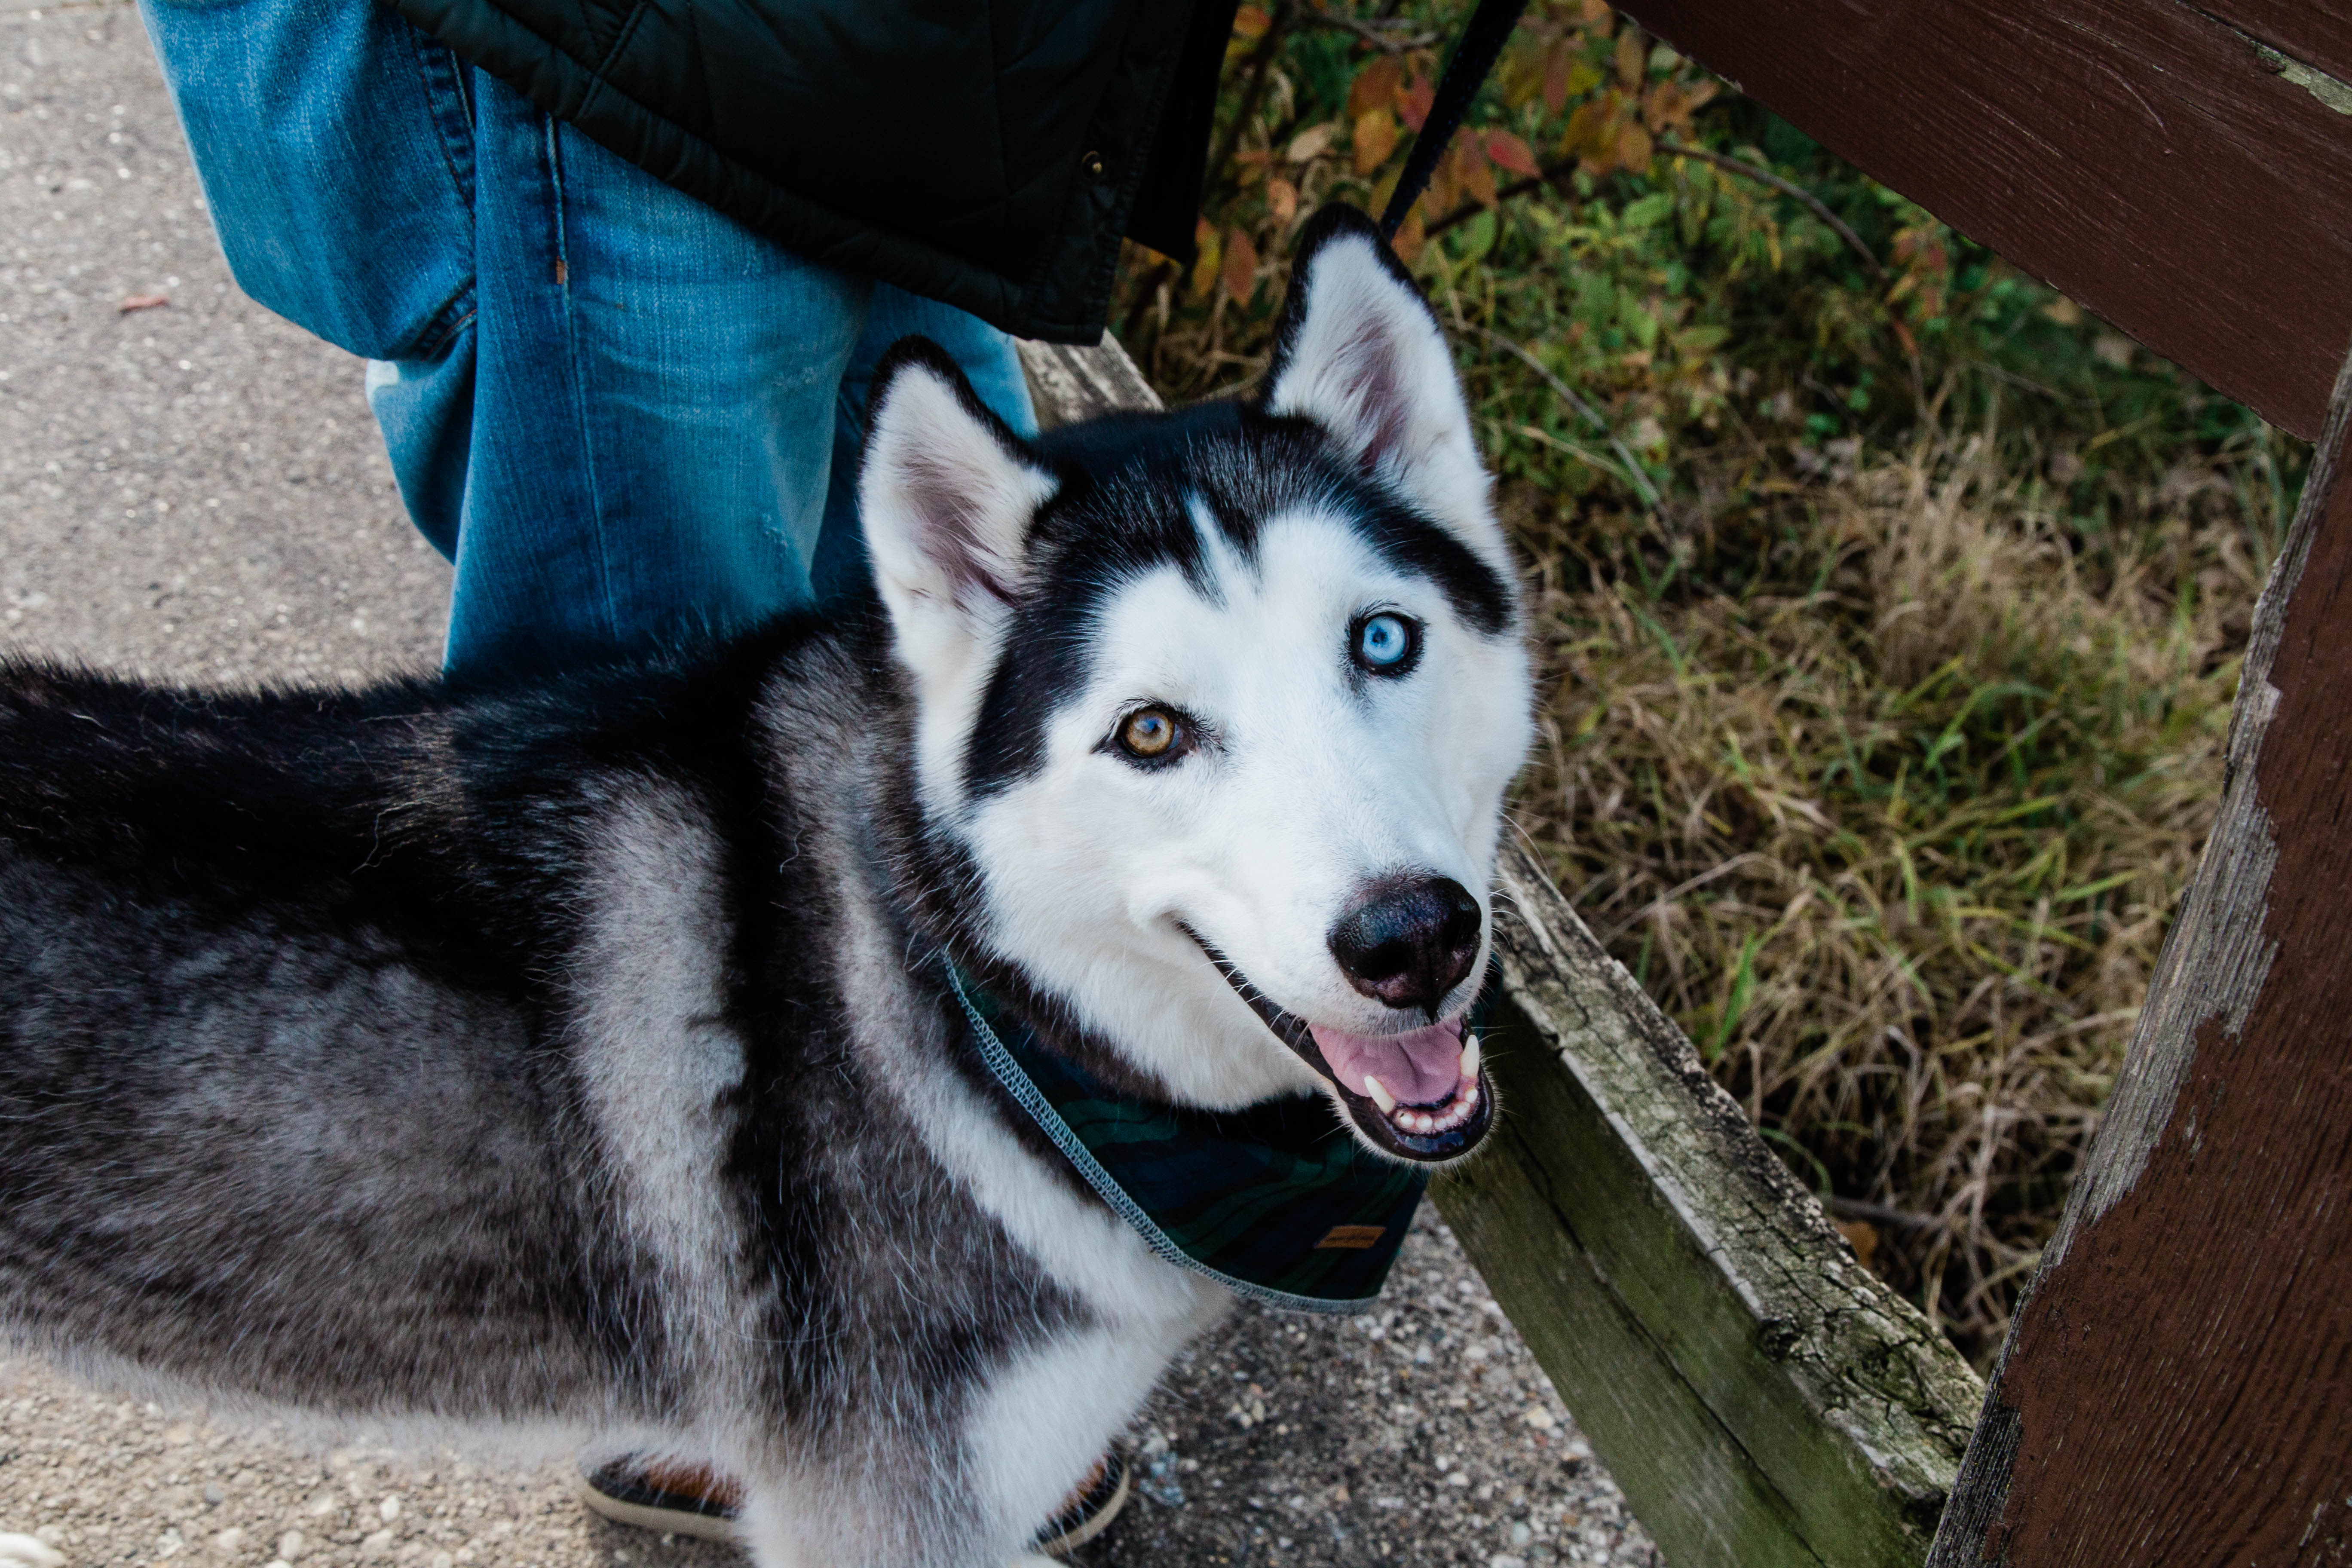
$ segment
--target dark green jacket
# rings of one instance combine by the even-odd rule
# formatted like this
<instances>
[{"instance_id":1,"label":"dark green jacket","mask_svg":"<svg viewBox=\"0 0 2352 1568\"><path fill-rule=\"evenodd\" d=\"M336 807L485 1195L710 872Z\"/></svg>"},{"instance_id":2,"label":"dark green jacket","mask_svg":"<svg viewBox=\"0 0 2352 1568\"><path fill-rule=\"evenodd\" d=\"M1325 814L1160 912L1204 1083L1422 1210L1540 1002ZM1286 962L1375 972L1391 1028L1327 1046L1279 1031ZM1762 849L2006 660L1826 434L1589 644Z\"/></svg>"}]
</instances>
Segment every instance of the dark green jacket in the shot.
<instances>
[{"instance_id":1,"label":"dark green jacket","mask_svg":"<svg viewBox=\"0 0 2352 1568\"><path fill-rule=\"evenodd\" d=\"M1238 0L387 0L404 16L617 153L801 254L954 304L1020 336L1090 343L1100 334L1122 234L1171 255L1189 256L1218 71Z\"/></svg>"}]
</instances>

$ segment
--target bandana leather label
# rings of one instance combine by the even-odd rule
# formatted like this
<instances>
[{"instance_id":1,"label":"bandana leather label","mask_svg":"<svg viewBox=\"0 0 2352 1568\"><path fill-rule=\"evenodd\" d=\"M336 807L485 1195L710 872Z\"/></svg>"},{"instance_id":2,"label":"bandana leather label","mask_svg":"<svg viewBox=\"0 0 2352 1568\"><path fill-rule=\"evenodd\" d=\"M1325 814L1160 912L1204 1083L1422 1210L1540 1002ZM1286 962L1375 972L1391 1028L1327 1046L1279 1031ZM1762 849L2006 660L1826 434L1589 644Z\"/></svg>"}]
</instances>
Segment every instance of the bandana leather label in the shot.
<instances>
[{"instance_id":1,"label":"bandana leather label","mask_svg":"<svg viewBox=\"0 0 2352 1568\"><path fill-rule=\"evenodd\" d=\"M1042 1047L951 967L949 975L983 1061L1088 1184L1166 1261L1209 1275L1242 1295L1289 1310L1339 1313L1362 1311L1376 1300L1428 1182L1426 1171L1391 1163L1366 1151L1342 1125L1331 1103L1318 1094L1300 1095L1224 1113L1122 1099Z\"/></svg>"}]
</instances>

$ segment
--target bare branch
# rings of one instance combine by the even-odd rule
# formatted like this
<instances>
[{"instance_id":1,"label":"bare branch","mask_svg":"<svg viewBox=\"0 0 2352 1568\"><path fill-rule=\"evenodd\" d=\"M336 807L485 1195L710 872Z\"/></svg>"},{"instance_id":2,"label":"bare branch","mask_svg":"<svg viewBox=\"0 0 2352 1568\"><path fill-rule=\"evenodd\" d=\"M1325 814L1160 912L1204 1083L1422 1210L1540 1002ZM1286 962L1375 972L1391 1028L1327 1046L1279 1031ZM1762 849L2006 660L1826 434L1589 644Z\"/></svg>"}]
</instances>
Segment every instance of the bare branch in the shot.
<instances>
[{"instance_id":1,"label":"bare branch","mask_svg":"<svg viewBox=\"0 0 2352 1568\"><path fill-rule=\"evenodd\" d=\"M1371 21L1325 12L1301 11L1297 19L1301 25L1319 26L1351 33L1366 44L1390 54L1402 54L1416 49L1429 47L1440 41L1441 35L1435 31L1417 30L1417 25L1407 19Z\"/></svg>"},{"instance_id":2,"label":"bare branch","mask_svg":"<svg viewBox=\"0 0 2352 1568\"><path fill-rule=\"evenodd\" d=\"M1658 151L1671 155L1696 158L1756 181L1803 203L1837 233L1878 278L1885 277L1885 268L1863 239L1812 193L1761 166L1718 153L1662 138L1655 144Z\"/></svg>"},{"instance_id":3,"label":"bare branch","mask_svg":"<svg viewBox=\"0 0 2352 1568\"><path fill-rule=\"evenodd\" d=\"M1657 152L1697 159L1758 182L1801 202L1843 239L1876 279L1885 277L1885 268L1863 239L1811 192L1755 163L1675 141L1660 139L1655 144ZM1567 159L1545 165L1538 175L1523 178L1496 190L1496 205L1555 183L1572 171L1578 160ZM1425 227L1429 238L1469 220L1486 208L1475 202L1461 206Z\"/></svg>"}]
</instances>

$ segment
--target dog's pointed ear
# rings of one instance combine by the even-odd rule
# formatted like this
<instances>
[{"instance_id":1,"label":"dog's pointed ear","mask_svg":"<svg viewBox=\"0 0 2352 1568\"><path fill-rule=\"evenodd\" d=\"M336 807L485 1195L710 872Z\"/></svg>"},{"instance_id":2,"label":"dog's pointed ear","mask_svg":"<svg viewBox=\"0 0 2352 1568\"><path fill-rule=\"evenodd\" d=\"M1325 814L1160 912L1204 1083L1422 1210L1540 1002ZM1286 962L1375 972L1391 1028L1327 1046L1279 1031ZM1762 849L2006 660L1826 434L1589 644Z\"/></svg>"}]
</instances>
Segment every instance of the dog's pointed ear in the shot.
<instances>
[{"instance_id":1,"label":"dog's pointed ear","mask_svg":"<svg viewBox=\"0 0 2352 1568\"><path fill-rule=\"evenodd\" d=\"M1433 311L1367 216L1336 203L1319 209L1301 234L1260 405L1267 414L1305 417L1322 428L1356 464L1475 542L1501 542L1489 506L1489 487L1453 360Z\"/></svg>"},{"instance_id":2,"label":"dog's pointed ear","mask_svg":"<svg viewBox=\"0 0 2352 1568\"><path fill-rule=\"evenodd\" d=\"M1032 519L1058 486L1021 439L982 404L952 358L929 340L908 337L892 347L873 374L858 479L861 521L878 590L909 659L918 660L992 626L1019 594L1025 574L1025 541Z\"/></svg>"}]
</instances>

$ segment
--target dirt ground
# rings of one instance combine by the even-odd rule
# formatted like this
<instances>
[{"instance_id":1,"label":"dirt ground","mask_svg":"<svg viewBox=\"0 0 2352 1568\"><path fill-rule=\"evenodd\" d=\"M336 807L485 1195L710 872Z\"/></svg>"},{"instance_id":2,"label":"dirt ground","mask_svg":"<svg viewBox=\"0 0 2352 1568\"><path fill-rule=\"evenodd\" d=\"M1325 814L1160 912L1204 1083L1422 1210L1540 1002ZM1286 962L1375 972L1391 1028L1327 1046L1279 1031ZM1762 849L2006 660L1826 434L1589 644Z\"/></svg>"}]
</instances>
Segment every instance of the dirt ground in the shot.
<instances>
[{"instance_id":1,"label":"dirt ground","mask_svg":"<svg viewBox=\"0 0 2352 1568\"><path fill-rule=\"evenodd\" d=\"M260 309L229 279L136 11L115 4L37 7L0 0L0 643L173 679L341 682L433 665L442 633L448 568L407 526L360 391L359 363ZM1441 1225L1425 1212L1377 1315L1332 1322L1249 1310L1178 1363L1134 1435L1144 1454L1139 1500L1081 1558L1089 1568L1256 1563L1656 1564L1657 1556L1527 1352ZM531 1467L389 1448L362 1432L326 1447L284 1431L89 1390L31 1363L0 1361L0 1568L62 1559L68 1564L496 1564L502 1568L739 1564L732 1551L611 1527L579 1508L562 1459Z\"/></svg>"}]
</instances>

